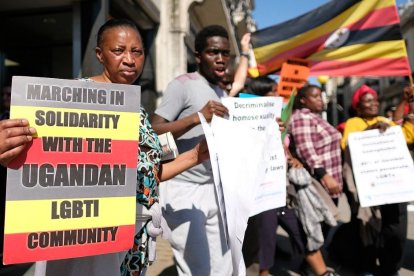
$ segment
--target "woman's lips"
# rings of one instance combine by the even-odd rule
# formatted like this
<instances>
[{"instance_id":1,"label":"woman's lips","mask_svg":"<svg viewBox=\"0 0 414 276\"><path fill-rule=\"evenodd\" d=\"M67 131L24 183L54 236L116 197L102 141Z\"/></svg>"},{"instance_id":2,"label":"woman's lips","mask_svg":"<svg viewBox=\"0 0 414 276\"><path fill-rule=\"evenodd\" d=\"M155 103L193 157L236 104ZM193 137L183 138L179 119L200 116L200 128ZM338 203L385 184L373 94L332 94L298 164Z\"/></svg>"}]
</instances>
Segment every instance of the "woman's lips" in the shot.
<instances>
[{"instance_id":1,"label":"woman's lips","mask_svg":"<svg viewBox=\"0 0 414 276\"><path fill-rule=\"evenodd\" d=\"M130 76L132 76L136 74L136 71L130 70L125 70L121 72L124 74Z\"/></svg>"}]
</instances>

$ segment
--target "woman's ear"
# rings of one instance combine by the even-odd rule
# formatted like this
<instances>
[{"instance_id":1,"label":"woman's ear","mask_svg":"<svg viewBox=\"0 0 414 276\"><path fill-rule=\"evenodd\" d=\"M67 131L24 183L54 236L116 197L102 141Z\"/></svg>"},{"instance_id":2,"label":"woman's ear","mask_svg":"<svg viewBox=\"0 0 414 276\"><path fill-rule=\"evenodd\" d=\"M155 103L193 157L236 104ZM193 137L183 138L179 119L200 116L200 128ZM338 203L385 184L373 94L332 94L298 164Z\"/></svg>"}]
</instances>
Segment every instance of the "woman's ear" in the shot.
<instances>
[{"instance_id":1,"label":"woman's ear","mask_svg":"<svg viewBox=\"0 0 414 276\"><path fill-rule=\"evenodd\" d=\"M100 63L102 64L103 62L102 52L101 48L97 47L95 49L96 56Z\"/></svg>"},{"instance_id":2,"label":"woman's ear","mask_svg":"<svg viewBox=\"0 0 414 276\"><path fill-rule=\"evenodd\" d=\"M303 105L305 104L305 98L303 97L301 98L299 99L301 100L299 100L302 106Z\"/></svg>"},{"instance_id":3,"label":"woman's ear","mask_svg":"<svg viewBox=\"0 0 414 276\"><path fill-rule=\"evenodd\" d=\"M199 52L197 51L195 51L194 54L196 62L196 64L200 64L201 62L201 56Z\"/></svg>"},{"instance_id":4,"label":"woman's ear","mask_svg":"<svg viewBox=\"0 0 414 276\"><path fill-rule=\"evenodd\" d=\"M358 102L355 112L356 111L357 116L359 116L359 118L362 114L362 110Z\"/></svg>"}]
</instances>

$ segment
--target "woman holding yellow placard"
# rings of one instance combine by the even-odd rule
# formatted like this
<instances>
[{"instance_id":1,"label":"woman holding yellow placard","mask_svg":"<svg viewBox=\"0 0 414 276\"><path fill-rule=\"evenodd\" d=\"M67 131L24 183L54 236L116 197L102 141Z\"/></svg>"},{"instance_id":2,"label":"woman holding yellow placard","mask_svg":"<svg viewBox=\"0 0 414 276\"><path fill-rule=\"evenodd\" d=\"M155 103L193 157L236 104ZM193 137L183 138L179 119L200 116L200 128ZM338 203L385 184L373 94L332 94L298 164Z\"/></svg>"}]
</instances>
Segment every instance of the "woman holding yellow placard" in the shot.
<instances>
[{"instance_id":1,"label":"woman holding yellow placard","mask_svg":"<svg viewBox=\"0 0 414 276\"><path fill-rule=\"evenodd\" d=\"M203 161L208 158L208 151L205 141L198 144L192 149L180 155L174 160L165 164L161 164L162 150L158 137L152 129L148 119L148 115L141 106L139 137L139 160L137 168L137 186L136 190L137 206L144 206L140 209L143 213L141 220L136 224L136 234L134 240L134 246L127 252L108 254L79 258L42 262L37 263L36 275L143 275L150 262L149 258L152 253L149 242L164 232L169 230L162 217L160 208L158 204L158 196L156 188L161 180L166 180ZM145 57L142 39L138 29L133 22L123 19L110 19L98 30L97 39L96 55L99 61L103 66L103 72L99 75L86 79L88 81L127 84L133 84L141 74L143 68ZM0 162L4 167L12 160L19 155L32 140L36 130L30 126L25 118L0 121Z\"/></svg>"}]
</instances>

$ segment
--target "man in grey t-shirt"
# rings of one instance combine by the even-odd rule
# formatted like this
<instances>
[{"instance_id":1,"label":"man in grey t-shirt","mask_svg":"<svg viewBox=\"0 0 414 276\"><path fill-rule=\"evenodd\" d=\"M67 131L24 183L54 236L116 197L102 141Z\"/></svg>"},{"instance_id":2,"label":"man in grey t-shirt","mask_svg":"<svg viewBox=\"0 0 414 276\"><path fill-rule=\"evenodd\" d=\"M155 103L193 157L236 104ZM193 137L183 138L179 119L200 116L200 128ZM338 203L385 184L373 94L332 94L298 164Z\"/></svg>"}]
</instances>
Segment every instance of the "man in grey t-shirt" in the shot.
<instances>
[{"instance_id":1,"label":"man in grey t-shirt","mask_svg":"<svg viewBox=\"0 0 414 276\"><path fill-rule=\"evenodd\" d=\"M206 161L184 172L173 179L163 183L160 187L161 201L164 207L164 215L172 231L171 243L177 264L177 269L180 275L231 275L232 271L231 256L225 240L223 226L219 213L217 199L210 162ZM152 123L154 130L159 134L170 131L175 137L179 151L183 152L195 146L204 136L197 112L201 112L209 122L214 114L222 117L229 112L220 102L220 98L226 96L225 92L218 86L218 82L224 75L230 54L228 36L227 32L223 27L214 25L206 27L197 34L195 42L195 57L199 68L198 72L190 73L179 76L168 85L161 103L154 116Z\"/></svg>"}]
</instances>

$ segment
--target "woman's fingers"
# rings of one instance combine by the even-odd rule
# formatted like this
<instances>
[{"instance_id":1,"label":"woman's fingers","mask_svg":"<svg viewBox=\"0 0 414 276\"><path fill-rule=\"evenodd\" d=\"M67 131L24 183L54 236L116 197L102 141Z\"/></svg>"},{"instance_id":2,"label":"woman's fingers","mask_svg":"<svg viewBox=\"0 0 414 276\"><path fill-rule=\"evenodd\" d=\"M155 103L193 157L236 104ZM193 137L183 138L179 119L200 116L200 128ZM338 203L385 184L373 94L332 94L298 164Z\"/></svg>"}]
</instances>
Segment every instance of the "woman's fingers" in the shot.
<instances>
[{"instance_id":1,"label":"woman's fingers","mask_svg":"<svg viewBox=\"0 0 414 276\"><path fill-rule=\"evenodd\" d=\"M10 119L6 120L0 121L0 165L6 166L9 162L20 154L23 150L27 144L33 140L32 136L36 134L35 128L29 127L29 122L25 119Z\"/></svg>"},{"instance_id":2,"label":"woman's fingers","mask_svg":"<svg viewBox=\"0 0 414 276\"><path fill-rule=\"evenodd\" d=\"M25 149L26 145L27 144L22 144L22 145L15 147L7 151L0 154L0 164L4 166L7 166L9 162L15 158Z\"/></svg>"}]
</instances>

